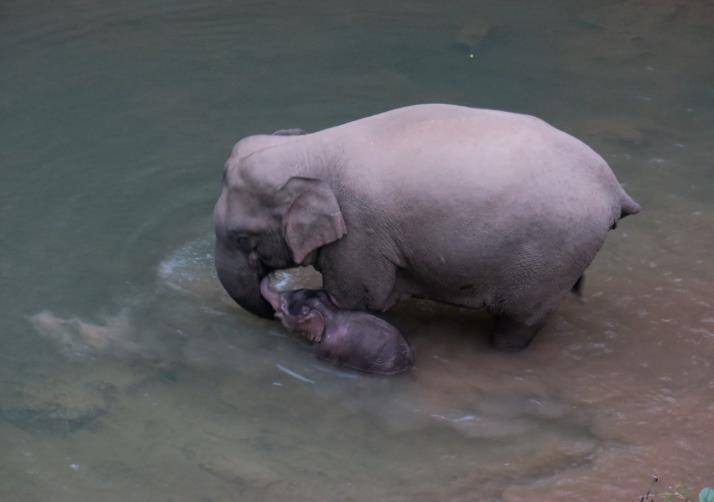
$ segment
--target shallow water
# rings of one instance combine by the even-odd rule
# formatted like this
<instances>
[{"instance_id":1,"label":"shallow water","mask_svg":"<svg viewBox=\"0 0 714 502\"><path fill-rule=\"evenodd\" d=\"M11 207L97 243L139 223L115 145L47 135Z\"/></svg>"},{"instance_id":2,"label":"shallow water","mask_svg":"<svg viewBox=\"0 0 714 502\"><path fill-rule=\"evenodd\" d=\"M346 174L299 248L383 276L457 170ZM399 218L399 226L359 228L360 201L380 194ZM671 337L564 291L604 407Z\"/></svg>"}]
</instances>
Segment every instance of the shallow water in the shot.
<instances>
[{"instance_id":1,"label":"shallow water","mask_svg":"<svg viewBox=\"0 0 714 502\"><path fill-rule=\"evenodd\" d=\"M652 485L659 494L681 482L689 494L714 483L714 261L714 164L711 153L714 131L714 6L704 1L548 2L228 2L9 1L0 6L0 309L0 499L5 500L559 500L638 500ZM222 165L233 142L243 135L292 127L314 130L405 104L437 101L533 113L582 138L602 154L645 211L620 223L589 270L583 303L569 298L527 352L511 356L492 351L486 343L490 322L486 316L417 302L399 307L390 317L416 346L417 366L408 376L386 379L340 371L313 359L309 346L288 335L276 324L244 314L222 291L212 269L211 209L218 192Z\"/></svg>"}]
</instances>

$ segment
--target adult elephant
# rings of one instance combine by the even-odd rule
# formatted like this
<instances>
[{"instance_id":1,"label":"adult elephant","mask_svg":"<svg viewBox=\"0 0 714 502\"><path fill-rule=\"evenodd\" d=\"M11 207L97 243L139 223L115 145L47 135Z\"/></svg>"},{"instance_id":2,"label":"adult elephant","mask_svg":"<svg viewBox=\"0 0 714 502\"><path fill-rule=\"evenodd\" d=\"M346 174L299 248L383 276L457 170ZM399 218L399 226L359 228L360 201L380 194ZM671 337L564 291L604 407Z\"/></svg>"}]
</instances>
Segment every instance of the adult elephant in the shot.
<instances>
[{"instance_id":1,"label":"adult elephant","mask_svg":"<svg viewBox=\"0 0 714 502\"><path fill-rule=\"evenodd\" d=\"M603 243L608 230L623 216L639 212L639 206L627 195L604 160L582 142L531 116L441 104L426 104L397 109L311 134L293 130L277 134L249 136L236 143L225 167L222 192L215 207L216 265L219 279L235 301L250 312L269 318L273 309L260 295L260 280L272 270L310 264L323 274L324 287L342 309L385 311L405 296L416 296L468 308L487 308L496 318L493 341L498 348L516 350L525 347L568 291L577 283Z\"/></svg>"}]
</instances>

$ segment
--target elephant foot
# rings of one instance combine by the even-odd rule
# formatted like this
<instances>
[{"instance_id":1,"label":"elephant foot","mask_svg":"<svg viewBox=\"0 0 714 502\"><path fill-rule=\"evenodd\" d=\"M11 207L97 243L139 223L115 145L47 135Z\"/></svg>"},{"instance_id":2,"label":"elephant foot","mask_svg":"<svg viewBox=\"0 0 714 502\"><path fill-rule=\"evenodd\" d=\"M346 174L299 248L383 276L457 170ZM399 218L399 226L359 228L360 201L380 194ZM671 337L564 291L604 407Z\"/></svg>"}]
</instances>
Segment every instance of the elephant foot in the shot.
<instances>
[{"instance_id":1,"label":"elephant foot","mask_svg":"<svg viewBox=\"0 0 714 502\"><path fill-rule=\"evenodd\" d=\"M495 328L491 336L491 342L494 348L504 351L513 352L518 352L524 350L531 342L544 323L542 322L533 325L523 323L506 316L500 316L496 318Z\"/></svg>"}]
</instances>

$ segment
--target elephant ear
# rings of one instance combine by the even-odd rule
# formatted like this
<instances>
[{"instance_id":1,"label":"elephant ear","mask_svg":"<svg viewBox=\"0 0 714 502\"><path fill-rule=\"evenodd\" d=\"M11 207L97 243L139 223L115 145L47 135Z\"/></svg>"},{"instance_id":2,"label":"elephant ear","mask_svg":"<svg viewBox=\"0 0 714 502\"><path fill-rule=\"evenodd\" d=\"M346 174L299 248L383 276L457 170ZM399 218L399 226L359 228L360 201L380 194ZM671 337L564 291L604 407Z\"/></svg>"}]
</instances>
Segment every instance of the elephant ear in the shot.
<instances>
[{"instance_id":1,"label":"elephant ear","mask_svg":"<svg viewBox=\"0 0 714 502\"><path fill-rule=\"evenodd\" d=\"M281 190L288 195L289 206L283 217L283 235L293 255L294 262L301 264L306 256L316 249L339 239L347 233L346 226L338 203L332 190L325 182L313 178L292 177Z\"/></svg>"},{"instance_id":2,"label":"elephant ear","mask_svg":"<svg viewBox=\"0 0 714 502\"><path fill-rule=\"evenodd\" d=\"M298 318L296 326L297 330L307 334L312 342L321 342L324 334L326 323L322 314L315 310L311 310L306 314L302 315Z\"/></svg>"}]
</instances>

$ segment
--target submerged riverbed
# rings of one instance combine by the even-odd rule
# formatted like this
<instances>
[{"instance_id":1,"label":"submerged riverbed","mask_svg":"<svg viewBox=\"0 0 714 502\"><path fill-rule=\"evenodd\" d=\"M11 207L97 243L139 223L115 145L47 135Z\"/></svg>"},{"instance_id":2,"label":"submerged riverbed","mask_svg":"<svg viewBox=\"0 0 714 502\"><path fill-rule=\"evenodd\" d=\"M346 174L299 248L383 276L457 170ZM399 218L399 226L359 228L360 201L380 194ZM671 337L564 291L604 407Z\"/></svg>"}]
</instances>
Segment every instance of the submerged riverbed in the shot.
<instances>
[{"instance_id":1,"label":"submerged riverbed","mask_svg":"<svg viewBox=\"0 0 714 502\"><path fill-rule=\"evenodd\" d=\"M704 1L403 2L194 2L10 1L0 7L0 310L0 499L9 501L244 500L506 500L637 500L649 489L694 494L714 481L714 260L714 65L714 6ZM570 297L525 353L499 354L486 344L491 321L484 315L416 301L401 306L389 315L416 348L417 365L408 376L381 379L339 370L314 360L309 345L286 334L279 324L249 316L226 297L213 272L211 213L226 156L241 135L294 127L315 130L387 109L418 102L446 102L532 113L585 140L606 159L644 212L620 223L587 273L583 302ZM301 275L286 282L315 280Z\"/></svg>"}]
</instances>

